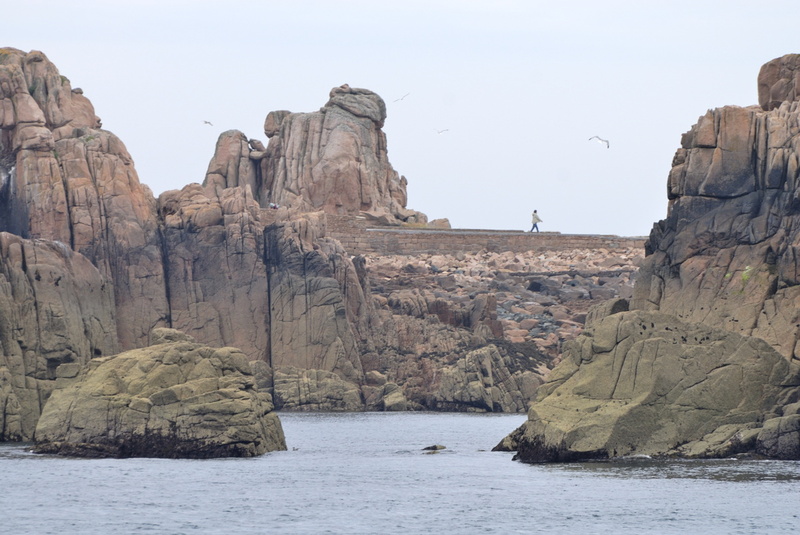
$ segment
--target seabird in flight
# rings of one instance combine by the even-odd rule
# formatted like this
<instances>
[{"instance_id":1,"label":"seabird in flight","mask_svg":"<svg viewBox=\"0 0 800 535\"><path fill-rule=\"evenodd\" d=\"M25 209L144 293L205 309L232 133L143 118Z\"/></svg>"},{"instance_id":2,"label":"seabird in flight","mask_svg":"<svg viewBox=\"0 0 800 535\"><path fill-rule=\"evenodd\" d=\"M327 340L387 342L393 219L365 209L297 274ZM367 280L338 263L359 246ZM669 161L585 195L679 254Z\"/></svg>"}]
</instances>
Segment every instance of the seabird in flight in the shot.
<instances>
[{"instance_id":1,"label":"seabird in flight","mask_svg":"<svg viewBox=\"0 0 800 535\"><path fill-rule=\"evenodd\" d=\"M606 146L606 148L610 148L610 144L608 140L600 138L599 136L592 136L589 140L595 139L599 142L597 143L604 143Z\"/></svg>"},{"instance_id":2,"label":"seabird in flight","mask_svg":"<svg viewBox=\"0 0 800 535\"><path fill-rule=\"evenodd\" d=\"M213 125L210 121L204 120L203 123L206 124L213 126Z\"/></svg>"},{"instance_id":3,"label":"seabird in flight","mask_svg":"<svg viewBox=\"0 0 800 535\"><path fill-rule=\"evenodd\" d=\"M397 102L402 100L408 96L410 95L410 93L406 93L406 94L399 98L394 100L394 102Z\"/></svg>"}]
</instances>

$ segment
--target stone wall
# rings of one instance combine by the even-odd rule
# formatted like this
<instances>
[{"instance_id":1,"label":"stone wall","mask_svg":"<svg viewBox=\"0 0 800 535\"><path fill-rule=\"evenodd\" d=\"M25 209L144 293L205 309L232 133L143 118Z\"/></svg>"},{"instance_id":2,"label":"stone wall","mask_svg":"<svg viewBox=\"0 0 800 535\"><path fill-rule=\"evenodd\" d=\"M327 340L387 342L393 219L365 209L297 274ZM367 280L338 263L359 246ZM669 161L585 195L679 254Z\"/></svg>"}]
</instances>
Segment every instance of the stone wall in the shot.
<instances>
[{"instance_id":1,"label":"stone wall","mask_svg":"<svg viewBox=\"0 0 800 535\"><path fill-rule=\"evenodd\" d=\"M366 218L339 216L327 214L327 235L338 240L350 254L388 254L399 255L444 254L490 252L506 252L548 251L587 248L591 249L635 247L644 248L645 237L622 237L610 235L587 235L563 234L550 232L534 233L519 231L417 228L405 227L372 227Z\"/></svg>"}]
</instances>

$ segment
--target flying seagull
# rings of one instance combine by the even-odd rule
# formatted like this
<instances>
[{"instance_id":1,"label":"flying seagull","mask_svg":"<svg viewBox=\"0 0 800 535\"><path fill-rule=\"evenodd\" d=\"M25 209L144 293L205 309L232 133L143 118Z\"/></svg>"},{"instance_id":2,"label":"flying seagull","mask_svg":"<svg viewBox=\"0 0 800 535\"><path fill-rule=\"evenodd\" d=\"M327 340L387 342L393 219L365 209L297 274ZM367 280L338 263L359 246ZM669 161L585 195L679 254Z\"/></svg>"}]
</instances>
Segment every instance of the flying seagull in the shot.
<instances>
[{"instance_id":1,"label":"flying seagull","mask_svg":"<svg viewBox=\"0 0 800 535\"><path fill-rule=\"evenodd\" d=\"M443 129L441 130L435 129L438 135L439 134L443 134L441 133L449 131L449 129Z\"/></svg>"},{"instance_id":2,"label":"flying seagull","mask_svg":"<svg viewBox=\"0 0 800 535\"><path fill-rule=\"evenodd\" d=\"M592 136L589 140L595 139L599 142L597 143L602 143L606 145L606 148L610 148L610 144L608 140L600 138L599 136Z\"/></svg>"},{"instance_id":3,"label":"flying seagull","mask_svg":"<svg viewBox=\"0 0 800 535\"><path fill-rule=\"evenodd\" d=\"M204 120L203 123L206 124L213 126L213 125L210 121Z\"/></svg>"},{"instance_id":4,"label":"flying seagull","mask_svg":"<svg viewBox=\"0 0 800 535\"><path fill-rule=\"evenodd\" d=\"M406 93L406 94L399 98L394 100L394 102L397 102L402 100L406 98L406 97L410 95L410 93Z\"/></svg>"}]
</instances>

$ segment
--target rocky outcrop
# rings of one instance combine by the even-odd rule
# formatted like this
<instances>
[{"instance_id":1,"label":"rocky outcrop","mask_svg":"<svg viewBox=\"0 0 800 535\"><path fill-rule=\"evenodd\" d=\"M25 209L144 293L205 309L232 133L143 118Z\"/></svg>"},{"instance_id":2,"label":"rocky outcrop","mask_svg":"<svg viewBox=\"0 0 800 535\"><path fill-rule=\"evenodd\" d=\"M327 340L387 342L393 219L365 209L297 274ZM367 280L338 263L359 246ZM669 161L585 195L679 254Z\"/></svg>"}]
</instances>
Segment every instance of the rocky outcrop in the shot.
<instances>
[{"instance_id":1,"label":"rocky outcrop","mask_svg":"<svg viewBox=\"0 0 800 535\"><path fill-rule=\"evenodd\" d=\"M356 382L348 381L333 372L317 369L300 369L293 366L284 365L274 370L273 393L276 406L283 410L322 411L361 411L364 407L360 385Z\"/></svg>"},{"instance_id":2,"label":"rocky outcrop","mask_svg":"<svg viewBox=\"0 0 800 535\"><path fill-rule=\"evenodd\" d=\"M227 188L218 193L193 183L179 191L167 191L159 197L159 214L161 218L165 269L169 298L171 326L188 333L206 345L239 347L251 360L268 360L268 275L264 258L264 223L260 214L261 210L246 187Z\"/></svg>"},{"instance_id":3,"label":"rocky outcrop","mask_svg":"<svg viewBox=\"0 0 800 535\"><path fill-rule=\"evenodd\" d=\"M800 325L797 305L800 294L797 244L800 221L797 214L800 167L800 106L795 89L797 56L793 54L766 64L759 75L759 107L726 107L709 111L683 137L668 178L669 213L652 230L629 307L607 308L590 316L598 327L580 336L569 349L530 409L529 421L507 440L518 445L520 459L529 461L566 460L637 453L710 457L747 453L779 458L800 458L800 432L797 428L798 377Z\"/></svg>"},{"instance_id":4,"label":"rocky outcrop","mask_svg":"<svg viewBox=\"0 0 800 535\"><path fill-rule=\"evenodd\" d=\"M270 273L269 301L271 346L269 360L275 369L288 365L306 369L314 369L338 372L342 377L356 382L364 376L353 333L348 321L343 289L334 276L335 262L348 263L345 252L330 242L327 254L320 245L320 219L306 218L267 229L267 260Z\"/></svg>"},{"instance_id":5,"label":"rocky outcrop","mask_svg":"<svg viewBox=\"0 0 800 535\"><path fill-rule=\"evenodd\" d=\"M58 369L75 371L94 357L115 354L118 349L111 287L97 269L84 257L60 243L41 240L28 240L2 232L0 240L0 441L16 440L31 441L39 414L52 389Z\"/></svg>"},{"instance_id":6,"label":"rocky outcrop","mask_svg":"<svg viewBox=\"0 0 800 535\"><path fill-rule=\"evenodd\" d=\"M329 102L317 112L310 113L270 112L265 122L265 132L270 140L261 164L262 181L259 197L262 203L271 202L308 211L320 210L335 214L357 214L362 211L386 223L408 222L423 223L428 220L423 214L407 209L406 179L399 176L388 161L386 137L381 129L386 117L385 105L381 97L369 90L353 88L345 85L331 89Z\"/></svg>"},{"instance_id":7,"label":"rocky outcrop","mask_svg":"<svg viewBox=\"0 0 800 535\"><path fill-rule=\"evenodd\" d=\"M406 178L399 176L388 161L386 137L382 129L386 116L385 104L380 96L366 89L352 88L346 85L331 89L329 101L318 112L298 113L275 111L269 113L264 124L265 135L271 140L266 148L259 140L248 140L243 133L233 130L221 133L203 185L219 195L223 189L237 187L247 189L261 207L279 207L295 211L354 215L362 213L380 224L427 223L425 215L407 208Z\"/></svg>"},{"instance_id":8,"label":"rocky outcrop","mask_svg":"<svg viewBox=\"0 0 800 535\"><path fill-rule=\"evenodd\" d=\"M523 412L534 395L546 370L537 370L539 373L511 364L511 356L503 357L493 344L471 351L453 365L444 367L440 372L441 376L438 380L438 388L434 390L432 408L448 411L487 412ZM509 368L517 368L517 372L512 372Z\"/></svg>"},{"instance_id":9,"label":"rocky outcrop","mask_svg":"<svg viewBox=\"0 0 800 535\"><path fill-rule=\"evenodd\" d=\"M257 391L248 358L235 348L212 348L195 343L192 338L174 331L158 332L153 335L156 345L122 353L116 356L93 359L76 378L64 381L65 385L54 391L43 412L36 429L34 452L75 456L150 457L186 458L248 457L286 448L283 432L268 395Z\"/></svg>"},{"instance_id":10,"label":"rocky outcrop","mask_svg":"<svg viewBox=\"0 0 800 535\"><path fill-rule=\"evenodd\" d=\"M799 102L786 102L769 112L756 108L727 107L710 111L684 136L669 176L669 208L667 218L654 226L647 247L650 254L642 265L631 308L661 310L689 322L698 322L766 340L788 358L800 356L795 347L800 331L797 313L800 284L796 246L800 224L797 211L798 171L800 167Z\"/></svg>"},{"instance_id":11,"label":"rocky outcrop","mask_svg":"<svg viewBox=\"0 0 800 535\"><path fill-rule=\"evenodd\" d=\"M16 49L0 48L0 106L3 110L0 151L0 229L27 238L39 238L61 242L85 256L100 270L113 290L116 306L117 331L122 347L132 347L145 343L152 327L166 324L168 312L164 283L162 253L154 200L149 189L140 184L131 158L122 142L110 132L103 130L91 104L78 89L72 89L69 82L41 52L24 53Z\"/></svg>"},{"instance_id":12,"label":"rocky outcrop","mask_svg":"<svg viewBox=\"0 0 800 535\"><path fill-rule=\"evenodd\" d=\"M790 102L797 101L800 94L800 54L790 54L773 60L760 67L758 78L758 103L765 112L780 107L783 102Z\"/></svg>"},{"instance_id":13,"label":"rocky outcrop","mask_svg":"<svg viewBox=\"0 0 800 535\"><path fill-rule=\"evenodd\" d=\"M785 359L763 340L697 324L682 323L673 316L656 312L632 311L612 314L591 325L577 341L568 346L562 361L541 388L518 441L518 459L528 462L566 461L609 458L636 455L667 455L687 457L720 457L769 450L776 441L771 432L797 418L782 408L800 400L800 366ZM796 450L785 458L793 458L800 450Z\"/></svg>"}]
</instances>

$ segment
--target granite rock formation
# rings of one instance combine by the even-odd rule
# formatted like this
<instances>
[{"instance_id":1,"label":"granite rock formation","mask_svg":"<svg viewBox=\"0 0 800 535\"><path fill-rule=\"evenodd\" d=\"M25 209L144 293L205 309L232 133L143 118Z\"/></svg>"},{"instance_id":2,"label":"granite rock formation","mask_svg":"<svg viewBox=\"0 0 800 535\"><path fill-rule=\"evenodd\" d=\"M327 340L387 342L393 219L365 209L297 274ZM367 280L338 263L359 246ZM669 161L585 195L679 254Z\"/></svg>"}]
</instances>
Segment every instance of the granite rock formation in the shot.
<instances>
[{"instance_id":1,"label":"granite rock formation","mask_svg":"<svg viewBox=\"0 0 800 535\"><path fill-rule=\"evenodd\" d=\"M268 114L264 127L269 142L266 148L259 140L249 140L240 131L232 130L220 136L203 185L217 192L233 187L247 188L262 207L275 206L306 212L321 211L334 214L364 214L383 224L427 223L427 216L407 208L407 180L394 170L388 160L386 137L381 129L386 118L385 104L381 97L369 90L353 88L345 85L331 89L329 102L316 113L292 113L288 111L273 111Z\"/></svg>"},{"instance_id":2,"label":"granite rock formation","mask_svg":"<svg viewBox=\"0 0 800 535\"><path fill-rule=\"evenodd\" d=\"M797 406L788 411L783 408L796 402L800 393L800 364L791 363L763 340L708 327L698 323L687 324L660 312L630 311L609 315L588 326L584 334L565 352L564 359L540 389L518 442L518 458L529 462L603 459L636 455L698 457L725 457L736 454L781 449L780 458L797 458L799 444L777 447L768 429L797 420Z\"/></svg>"},{"instance_id":3,"label":"granite rock formation","mask_svg":"<svg viewBox=\"0 0 800 535\"><path fill-rule=\"evenodd\" d=\"M800 107L795 89L797 54L770 61L761 70L758 82L760 107L725 107L708 111L683 137L668 178L669 204L667 218L655 224L646 247L647 253L637 277L629 312L593 314L597 330L587 332L565 351L564 362L555 370L531 407L529 421L508 440L518 442L519 458L526 461L565 460L582 457L606 457L636 453L713 457L734 454L757 454L780 458L800 459L800 431L797 426L800 383L797 373L800 335L798 259L798 177L800 173ZM556 424L556 414L566 407L581 415ZM623 370L637 362L645 369ZM652 411L656 401L660 404L660 415ZM701 415L711 415L705 423L698 422ZM671 399L677 412L670 412ZM604 326L617 324L610 332Z\"/></svg>"},{"instance_id":4,"label":"granite rock formation","mask_svg":"<svg viewBox=\"0 0 800 535\"><path fill-rule=\"evenodd\" d=\"M789 54L771 61L763 65L759 72L758 79L758 103L763 110L768 111L780 107L783 102L792 102L797 100L800 95L800 54Z\"/></svg>"},{"instance_id":5,"label":"granite rock formation","mask_svg":"<svg viewBox=\"0 0 800 535\"><path fill-rule=\"evenodd\" d=\"M16 49L4 48L0 50L0 100L3 112L0 134L0 229L28 238L37 238L58 241L87 257L101 272L113 290L116 307L117 332L122 348L144 344L152 327L166 325L169 309L165 292L162 255L155 202L149 188L140 184L131 158L122 142L110 132L103 130L91 104L80 89L72 89L70 83L41 52L24 53Z\"/></svg>"},{"instance_id":6,"label":"granite rock formation","mask_svg":"<svg viewBox=\"0 0 800 535\"><path fill-rule=\"evenodd\" d=\"M268 312L267 308L268 278L264 260L264 224L260 214L261 210L246 188L228 188L218 192L193 183L178 191L167 191L158 200L160 224L164 252L164 268L168 292L170 326L184 332L209 345L238 347L253 360L265 358L269 341L267 332Z\"/></svg>"},{"instance_id":7,"label":"granite rock formation","mask_svg":"<svg viewBox=\"0 0 800 535\"><path fill-rule=\"evenodd\" d=\"M441 377L438 382L438 389L434 391L432 408L439 410L473 411L480 412L524 412L541 382L540 376L528 370L513 372L509 370L523 366L507 366L512 357L503 357L494 345L488 345L471 351L452 365L440 369Z\"/></svg>"},{"instance_id":8,"label":"granite rock formation","mask_svg":"<svg viewBox=\"0 0 800 535\"><path fill-rule=\"evenodd\" d=\"M119 350L111 288L100 272L83 256L61 243L42 240L28 240L1 231L0 236L0 408L0 441L16 440L31 441L38 417L59 373L72 373L95 357L114 354Z\"/></svg>"},{"instance_id":9,"label":"granite rock formation","mask_svg":"<svg viewBox=\"0 0 800 535\"><path fill-rule=\"evenodd\" d=\"M631 308L668 312L687 322L698 322L766 340L787 358L796 358L800 355L795 348L800 332L797 301L800 295L796 247L800 217L797 210L798 174L800 167L799 105L797 101L787 101L768 110L757 107L742 108L730 106L709 111L682 139L682 147L677 151L668 180L669 205L667 218L654 225L647 247L649 255L642 267ZM770 65L796 63L796 57L792 55L771 62L762 69L762 76Z\"/></svg>"},{"instance_id":10,"label":"granite rock formation","mask_svg":"<svg viewBox=\"0 0 800 535\"><path fill-rule=\"evenodd\" d=\"M155 329L153 335L154 345L92 360L74 379L63 379L63 386L54 390L36 427L34 451L74 456L101 457L159 457L182 458L248 457L286 448L283 431L268 394L257 391L248 358L236 348L213 348L196 343L191 337L170 329Z\"/></svg>"}]
</instances>

